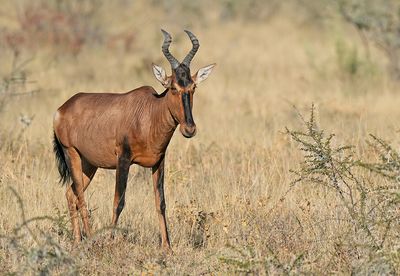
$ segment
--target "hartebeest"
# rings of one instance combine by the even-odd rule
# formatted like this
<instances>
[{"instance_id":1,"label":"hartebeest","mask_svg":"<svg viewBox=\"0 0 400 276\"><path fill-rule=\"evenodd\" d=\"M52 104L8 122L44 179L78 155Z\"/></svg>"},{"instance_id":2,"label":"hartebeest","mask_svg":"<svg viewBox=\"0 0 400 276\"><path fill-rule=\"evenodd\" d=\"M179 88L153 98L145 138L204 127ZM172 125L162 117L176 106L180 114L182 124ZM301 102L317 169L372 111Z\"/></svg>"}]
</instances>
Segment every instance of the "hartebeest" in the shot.
<instances>
[{"instance_id":1,"label":"hartebeest","mask_svg":"<svg viewBox=\"0 0 400 276\"><path fill-rule=\"evenodd\" d=\"M200 69L192 76L190 72L190 63L199 47L198 39L189 31L185 31L189 37L193 45L191 50L181 63L170 53L169 49L172 39L168 33L162 30L164 37L162 51L172 67L172 76L167 76L165 70L157 65L153 64L153 72L156 78L166 89L163 93L159 94L150 86L144 86L123 94L113 93L78 93L65 102L57 111L54 116L54 150L62 183L68 184L66 193L75 243L79 243L81 237L78 214L80 212L85 235L90 236L90 228L84 192L90 183L98 168L116 169L116 183L113 210L112 225L115 226L125 203L125 193L129 169L131 164L152 168L152 174L156 204L162 241L162 247L169 249L170 245L165 214L166 207L164 193L164 169L166 149L176 128L179 123L182 136L189 138L195 135L197 129L192 116L193 96L196 86L208 77L215 64L209 65Z\"/></svg>"}]
</instances>

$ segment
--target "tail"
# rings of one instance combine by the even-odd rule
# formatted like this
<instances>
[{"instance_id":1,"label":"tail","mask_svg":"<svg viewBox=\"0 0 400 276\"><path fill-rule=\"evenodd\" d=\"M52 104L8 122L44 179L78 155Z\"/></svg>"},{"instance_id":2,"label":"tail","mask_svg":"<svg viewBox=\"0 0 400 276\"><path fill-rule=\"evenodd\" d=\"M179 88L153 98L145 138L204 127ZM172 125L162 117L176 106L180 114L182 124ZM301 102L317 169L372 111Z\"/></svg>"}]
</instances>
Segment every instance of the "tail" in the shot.
<instances>
[{"instance_id":1,"label":"tail","mask_svg":"<svg viewBox=\"0 0 400 276\"><path fill-rule=\"evenodd\" d=\"M63 185L64 185L71 181L71 175L67 164L66 161L62 146L57 137L55 133L54 132L53 145L53 150L55 154L56 160L57 165L60 176L60 180L59 182Z\"/></svg>"}]
</instances>

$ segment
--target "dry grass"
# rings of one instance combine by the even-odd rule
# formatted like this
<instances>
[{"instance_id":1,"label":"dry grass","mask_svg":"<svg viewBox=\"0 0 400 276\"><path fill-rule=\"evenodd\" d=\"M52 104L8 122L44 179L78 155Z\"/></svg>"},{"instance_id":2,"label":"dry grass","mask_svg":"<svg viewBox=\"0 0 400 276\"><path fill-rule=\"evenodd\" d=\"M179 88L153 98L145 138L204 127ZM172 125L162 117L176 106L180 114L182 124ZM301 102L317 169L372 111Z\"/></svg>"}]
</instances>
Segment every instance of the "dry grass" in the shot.
<instances>
[{"instance_id":1,"label":"dry grass","mask_svg":"<svg viewBox=\"0 0 400 276\"><path fill-rule=\"evenodd\" d=\"M294 2L288 5L266 4L263 11L266 16L253 21L220 5L208 10L199 4L187 4L171 10L163 1L129 4L125 1L103 2L92 18L93 24L102 30L100 41L89 41L77 52L65 53L49 42L22 45L18 51L19 62L34 57L22 70L32 82L26 82L21 92L39 89L39 93L10 96L0 111L0 271L9 273L104 274L209 274L235 272L263 274L300 273L400 273L400 239L394 223L378 258L359 247L365 241L354 239L353 225L337 192L322 185L291 184L296 177L289 169L298 169L303 157L298 144L285 133L285 127L301 130L302 124L293 105L306 115L312 102L316 105L318 125L337 136L333 143L354 145L356 158L372 161L379 157L366 143L369 133L384 137L397 150L400 112L399 86L386 75L383 54L372 48L371 59L366 61L362 46L355 32L335 17L325 20L312 18ZM108 240L114 185L114 171L99 170L86 194L96 235L76 250L71 250L71 235L64 190L57 182L57 174L51 145L52 113L66 100L78 91L127 91L146 83L162 90L151 73L150 66L153 61L169 68L160 51L161 39L160 27L170 30L175 40L171 50L181 58L191 46L181 30L189 27L200 39L201 47L192 65L193 71L202 66L216 61L217 66L211 77L196 92L193 115L198 127L198 136L189 140L176 133L168 150L165 177L168 221L174 254L166 257L159 249L159 235L149 170L132 167L128 181L127 202L119 223L121 230L116 240ZM4 2L0 10L3 33L19 30L17 14L29 1ZM16 49L3 42L0 53L0 76L8 76ZM357 176L366 182L367 187L392 185L390 181L367 170L357 169ZM134 33L133 47L128 50L115 34L125 34L129 29ZM33 118L30 124L20 122L22 117ZM270 15L266 10L278 7L280 11ZM26 220L34 219L23 226L22 210ZM188 13L178 18L178 14L182 9ZM398 183L393 193L399 193Z\"/></svg>"}]
</instances>

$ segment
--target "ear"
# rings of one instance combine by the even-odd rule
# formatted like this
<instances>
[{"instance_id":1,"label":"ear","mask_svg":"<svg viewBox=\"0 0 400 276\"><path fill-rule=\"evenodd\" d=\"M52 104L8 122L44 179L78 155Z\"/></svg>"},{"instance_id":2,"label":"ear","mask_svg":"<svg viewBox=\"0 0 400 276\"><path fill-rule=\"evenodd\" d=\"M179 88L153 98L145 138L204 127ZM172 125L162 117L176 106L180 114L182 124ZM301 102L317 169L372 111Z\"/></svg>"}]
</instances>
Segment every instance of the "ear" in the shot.
<instances>
[{"instance_id":1,"label":"ear","mask_svg":"<svg viewBox=\"0 0 400 276\"><path fill-rule=\"evenodd\" d=\"M153 73L157 80L165 87L167 87L169 84L169 79L166 74L165 70L161 67L155 64L152 64L152 67Z\"/></svg>"},{"instance_id":2,"label":"ear","mask_svg":"<svg viewBox=\"0 0 400 276\"><path fill-rule=\"evenodd\" d=\"M211 72L213 68L216 64L215 63L210 65L209 65L202 68L198 70L198 71L193 78L194 81L196 85L197 85L206 79L207 79Z\"/></svg>"}]
</instances>

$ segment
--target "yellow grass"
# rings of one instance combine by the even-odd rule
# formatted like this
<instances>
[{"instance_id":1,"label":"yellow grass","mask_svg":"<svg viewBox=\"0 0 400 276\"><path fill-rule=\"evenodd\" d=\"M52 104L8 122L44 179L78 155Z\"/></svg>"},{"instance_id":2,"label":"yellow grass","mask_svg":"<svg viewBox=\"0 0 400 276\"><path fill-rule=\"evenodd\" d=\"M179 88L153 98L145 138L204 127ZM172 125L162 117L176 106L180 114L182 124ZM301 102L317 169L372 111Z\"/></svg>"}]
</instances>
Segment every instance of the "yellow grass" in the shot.
<instances>
[{"instance_id":1,"label":"yellow grass","mask_svg":"<svg viewBox=\"0 0 400 276\"><path fill-rule=\"evenodd\" d=\"M103 43L85 45L77 56L59 53L50 44L36 49L22 48L20 60L34 57L26 68L30 82L26 89L40 89L36 94L9 98L0 118L0 268L3 272L20 271L29 261L32 267L23 273L39 273L33 269L42 261L33 257L37 253L21 254L4 235L10 237L22 221L21 209L10 187L16 191L24 205L26 218L50 216L65 224L66 230L50 220L36 221L28 225L38 237L36 241L25 228L21 229L22 245L32 249L45 247L44 237L50 236L72 260L72 265L54 268L51 273L62 273L73 267L81 274L208 274L237 272L236 267L222 260L245 250L238 258L251 259L249 272L265 274L264 266L256 262L276 258L283 264L290 265L302 254L299 272L326 273L351 273L362 256L340 249L340 243L351 225L339 219L346 212L333 191L301 184L290 186L295 177L289 170L298 168L303 156L298 147L285 132L285 127L298 130L302 126L293 105L306 115L312 103L317 106L318 123L329 132L336 133L336 142L355 145L357 154L371 156L365 143L369 133L377 134L397 145L400 113L400 97L398 84L386 76L384 56L373 47L372 61L364 66L368 68L352 77L340 68L336 50L338 41L358 50L360 58L364 59L362 44L354 31L337 19L311 22L295 4L285 6L268 20L251 21L242 16L225 22L219 19L220 5L208 3L211 7L200 7L205 17L180 16L176 10L168 10L166 2L154 1L158 6L143 2L123 6L124 0L104 3L94 18L110 34L129 29L135 33L133 49L125 53L121 44L111 49ZM164 255L159 249L159 233L154 204L150 171L132 165L128 182L127 202L119 223L121 230L115 240L110 240L108 226L111 221L115 171L99 170L86 193L93 227L97 231L95 237L75 250L71 249L70 227L63 187L59 186L52 148L52 117L55 110L76 92L124 92L146 84L161 92L162 88L151 74L151 61L170 69L161 52L161 26L173 35L172 51L180 60L191 47L182 29L188 28L199 37L201 47L192 64L193 72L202 66L216 62L217 66L209 79L197 89L193 113L198 129L197 137L187 140L177 130L167 151L165 184L168 216L173 255ZM18 29L15 5L25 6L29 1L10 1L0 8L8 17L1 18L0 25L10 29ZM5 76L11 67L13 53L9 47L3 46L0 52L0 73ZM19 120L21 114L34 117L31 125L25 128ZM399 245L399 236L390 238L392 243ZM274 273L283 273L280 269L265 270ZM382 183L382 178L371 178Z\"/></svg>"}]
</instances>

